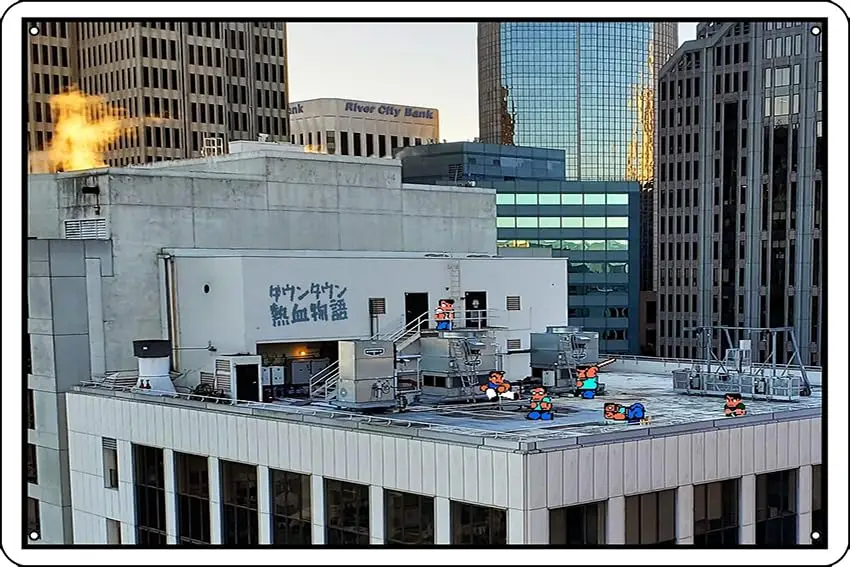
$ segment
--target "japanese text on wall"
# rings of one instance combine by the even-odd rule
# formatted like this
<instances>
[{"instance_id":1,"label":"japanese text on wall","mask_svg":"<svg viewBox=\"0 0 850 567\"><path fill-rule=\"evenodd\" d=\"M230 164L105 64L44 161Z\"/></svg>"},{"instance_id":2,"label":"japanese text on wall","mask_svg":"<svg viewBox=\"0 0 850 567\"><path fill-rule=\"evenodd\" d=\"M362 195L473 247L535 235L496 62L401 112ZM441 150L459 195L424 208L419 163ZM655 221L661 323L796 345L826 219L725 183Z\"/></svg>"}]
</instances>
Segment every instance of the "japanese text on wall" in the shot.
<instances>
[{"instance_id":1,"label":"japanese text on wall","mask_svg":"<svg viewBox=\"0 0 850 567\"><path fill-rule=\"evenodd\" d=\"M272 327L279 327L293 324L323 322L334 322L348 320L348 314L346 302L344 298L348 288L329 282L320 283L312 282L304 287L288 283L283 285L273 284L269 286L269 297L272 301L269 308Z\"/></svg>"}]
</instances>

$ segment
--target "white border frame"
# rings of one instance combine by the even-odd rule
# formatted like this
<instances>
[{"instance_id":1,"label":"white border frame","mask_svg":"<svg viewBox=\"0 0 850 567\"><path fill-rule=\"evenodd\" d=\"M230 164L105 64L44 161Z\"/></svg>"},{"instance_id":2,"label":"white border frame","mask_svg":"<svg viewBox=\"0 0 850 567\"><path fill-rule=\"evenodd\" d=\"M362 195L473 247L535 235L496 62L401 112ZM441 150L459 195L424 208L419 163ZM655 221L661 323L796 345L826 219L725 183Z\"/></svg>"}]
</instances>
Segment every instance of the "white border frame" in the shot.
<instances>
[{"instance_id":1,"label":"white border frame","mask_svg":"<svg viewBox=\"0 0 850 567\"><path fill-rule=\"evenodd\" d=\"M20 313L26 322L26 306L21 304L22 260L21 224L25 186L22 177L22 67L28 54L20 54L24 16L63 18L88 17L149 17L155 14L176 18L199 17L198 4L185 2L114 3L76 2L22 2L7 8L2 19L3 77L2 119L3 129L2 264L3 345L8 353L1 364L7 379L2 396L3 447L3 499L2 546L7 558L25 564L88 565L155 565L170 556L188 565L240 564L248 561L258 564L281 564L281 549L234 550L193 548L191 553L177 549L159 550L23 549L21 535L23 468L21 461L21 373L22 321L15 314ZM839 329L839 315L848 312L846 285L847 198L848 113L847 109L848 17L837 5L827 2L774 3L738 2L667 3L663 2L477 4L473 3L269 3L249 2L241 3L204 3L202 16L213 18L255 17L269 20L302 17L418 17L516 18L521 17L559 18L594 17L644 18L665 17L713 19L721 15L742 18L780 18L828 21L829 165L829 203L837 209L830 219L829 278L832 291L829 306L836 332L827 338L835 361L844 353L846 329ZM718 565L772 564L779 565L823 565L837 562L847 552L848 514L848 464L847 377L833 370L837 378L830 383L829 406L832 417L829 427L829 520L829 549L629 550L629 563L671 565L689 564ZM499 565L527 561L529 549L511 550L415 549L336 550L322 549L288 550L286 562L312 564L386 565L461 562L472 565ZM615 548L599 550L535 550L535 564L586 563L620 565L624 550ZM473 37L469 49L476 48Z\"/></svg>"}]
</instances>

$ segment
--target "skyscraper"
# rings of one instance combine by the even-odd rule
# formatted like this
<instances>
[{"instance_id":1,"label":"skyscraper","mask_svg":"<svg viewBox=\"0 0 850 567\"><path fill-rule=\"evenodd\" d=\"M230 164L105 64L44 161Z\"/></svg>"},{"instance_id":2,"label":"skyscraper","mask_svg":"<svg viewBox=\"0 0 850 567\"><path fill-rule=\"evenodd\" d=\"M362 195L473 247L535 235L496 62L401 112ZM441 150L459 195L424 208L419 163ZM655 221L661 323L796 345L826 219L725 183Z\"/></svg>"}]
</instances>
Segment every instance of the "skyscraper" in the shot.
<instances>
[{"instance_id":1,"label":"skyscraper","mask_svg":"<svg viewBox=\"0 0 850 567\"><path fill-rule=\"evenodd\" d=\"M684 43L662 70L659 77L659 133L656 159L658 174L655 193L658 216L657 271L659 356L699 357L700 339L686 330L686 326L707 325L759 327L794 327L803 364L819 365L823 359L821 287L823 280L822 200L825 192L822 177L824 154L822 131L822 24L811 22L701 23L695 40ZM764 361L772 346L759 338L752 345L754 359ZM790 355L791 343L776 348L780 363Z\"/></svg>"},{"instance_id":2,"label":"skyscraper","mask_svg":"<svg viewBox=\"0 0 850 567\"><path fill-rule=\"evenodd\" d=\"M233 139L256 139L259 134L267 134L270 141L285 141L289 138L285 23L279 22L29 22L27 26L30 48L29 57L28 142L31 153L48 147L55 128L49 99L74 84L87 94L101 96L107 103L124 109L135 126L119 136L106 152L106 164L117 166L201 155L205 138L218 138L222 145Z\"/></svg>"},{"instance_id":3,"label":"skyscraper","mask_svg":"<svg viewBox=\"0 0 850 567\"><path fill-rule=\"evenodd\" d=\"M601 181L635 180L644 183L653 179L654 93L656 72L677 47L678 35L676 22L505 22L478 24L479 121L481 142L560 149L566 151L566 176L568 180Z\"/></svg>"}]
</instances>

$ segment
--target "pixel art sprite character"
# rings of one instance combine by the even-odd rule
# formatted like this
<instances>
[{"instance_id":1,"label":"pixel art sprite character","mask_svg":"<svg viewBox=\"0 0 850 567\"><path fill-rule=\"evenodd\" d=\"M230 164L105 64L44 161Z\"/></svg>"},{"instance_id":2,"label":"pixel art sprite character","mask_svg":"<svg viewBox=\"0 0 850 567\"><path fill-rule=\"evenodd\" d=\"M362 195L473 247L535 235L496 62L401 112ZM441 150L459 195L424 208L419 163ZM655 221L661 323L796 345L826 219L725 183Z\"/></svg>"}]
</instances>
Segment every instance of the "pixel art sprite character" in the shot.
<instances>
[{"instance_id":1,"label":"pixel art sprite character","mask_svg":"<svg viewBox=\"0 0 850 567\"><path fill-rule=\"evenodd\" d=\"M434 317L437 322L436 329L439 330L452 330L454 317L454 299L440 299L438 303L438 307L435 311L435 315Z\"/></svg>"},{"instance_id":2,"label":"pixel art sprite character","mask_svg":"<svg viewBox=\"0 0 850 567\"><path fill-rule=\"evenodd\" d=\"M742 397L740 393L726 393L725 398L724 413L726 417L732 416L734 417L746 415L747 412L746 407L742 400Z\"/></svg>"},{"instance_id":3,"label":"pixel art sprite character","mask_svg":"<svg viewBox=\"0 0 850 567\"><path fill-rule=\"evenodd\" d=\"M645 407L642 403L638 402L628 406L620 403L606 403L603 408L603 413L606 420L627 422L625 423L636 424L647 421L647 416Z\"/></svg>"},{"instance_id":4,"label":"pixel art sprite character","mask_svg":"<svg viewBox=\"0 0 850 567\"><path fill-rule=\"evenodd\" d=\"M504 379L505 371L494 370L489 373L488 382L480 386L480 390L486 393L489 401L499 397L510 399L516 399L516 394L511 389L511 384Z\"/></svg>"},{"instance_id":5,"label":"pixel art sprite character","mask_svg":"<svg viewBox=\"0 0 850 567\"><path fill-rule=\"evenodd\" d=\"M553 406L551 397L547 393L545 388L541 387L536 387L531 390L530 407L530 411L525 417L530 420L553 420Z\"/></svg>"},{"instance_id":6,"label":"pixel art sprite character","mask_svg":"<svg viewBox=\"0 0 850 567\"><path fill-rule=\"evenodd\" d=\"M585 369L578 369L577 374L576 389L577 387L576 395L586 399L592 399L595 397L598 387L597 379L598 369L595 365Z\"/></svg>"}]
</instances>

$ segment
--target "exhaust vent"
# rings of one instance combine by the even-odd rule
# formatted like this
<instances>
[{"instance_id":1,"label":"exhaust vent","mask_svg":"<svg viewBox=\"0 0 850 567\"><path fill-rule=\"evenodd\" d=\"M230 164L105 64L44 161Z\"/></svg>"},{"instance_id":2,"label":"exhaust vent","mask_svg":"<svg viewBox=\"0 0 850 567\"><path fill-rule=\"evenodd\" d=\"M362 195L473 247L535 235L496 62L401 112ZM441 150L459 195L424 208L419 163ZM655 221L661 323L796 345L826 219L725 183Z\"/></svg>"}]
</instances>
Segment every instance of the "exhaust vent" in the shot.
<instances>
[{"instance_id":1,"label":"exhaust vent","mask_svg":"<svg viewBox=\"0 0 850 567\"><path fill-rule=\"evenodd\" d=\"M83 219L68 219L64 221L64 233L66 239L100 239L105 240L109 239L109 233L106 218L85 218Z\"/></svg>"}]
</instances>

